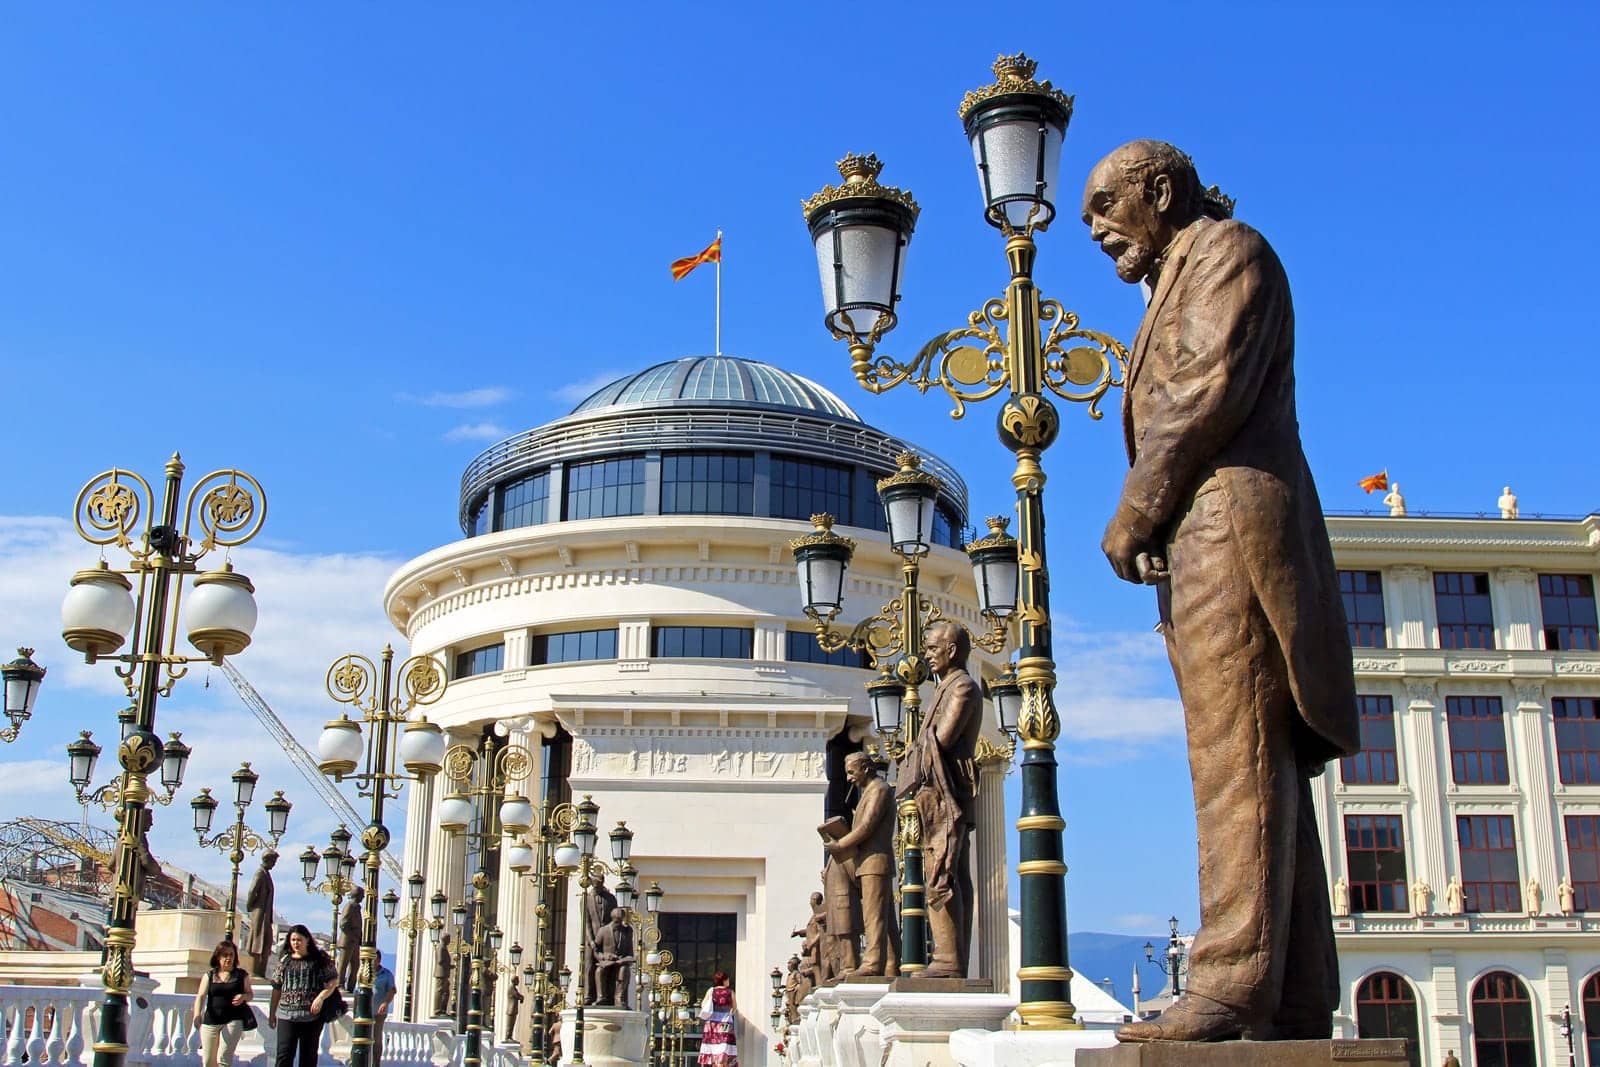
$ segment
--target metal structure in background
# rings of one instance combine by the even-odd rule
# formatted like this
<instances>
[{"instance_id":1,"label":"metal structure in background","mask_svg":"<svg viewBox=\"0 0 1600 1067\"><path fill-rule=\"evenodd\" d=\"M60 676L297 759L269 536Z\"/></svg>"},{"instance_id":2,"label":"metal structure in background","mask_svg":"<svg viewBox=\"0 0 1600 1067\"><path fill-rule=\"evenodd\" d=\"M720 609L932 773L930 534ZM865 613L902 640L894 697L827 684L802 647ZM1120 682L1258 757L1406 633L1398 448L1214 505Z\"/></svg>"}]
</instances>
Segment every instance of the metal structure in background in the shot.
<instances>
[{"instance_id":1,"label":"metal structure in background","mask_svg":"<svg viewBox=\"0 0 1600 1067\"><path fill-rule=\"evenodd\" d=\"M921 559L931 551L940 480L924 471L920 457L907 451L897 456L898 472L876 484L886 515L890 548L902 560L902 593L844 634L831 626L843 609L845 577L856 543L833 532L831 514L813 515L816 532L789 542L798 569L803 611L814 623L817 643L826 652L849 647L867 654L881 673L866 685L881 745L873 752L885 761L898 761L915 740L920 727L920 686L931 678L923 653L924 631L937 622L966 629L973 645L995 654L1005 646L1010 618L1015 614L1018 573L1017 542L1005 533L1006 519L990 519L991 536L968 546L979 593L981 614L990 624L984 633L973 633L962 624L946 617L919 589ZM927 932L922 884L922 829L915 801L908 797L898 805L896 814L900 864L900 973L913 975L927 967Z\"/></svg>"},{"instance_id":2,"label":"metal structure in background","mask_svg":"<svg viewBox=\"0 0 1600 1067\"><path fill-rule=\"evenodd\" d=\"M360 835L365 899L354 1001L354 1030L350 1067L367 1067L372 1062L373 990L378 954L376 943L380 857L392 838L384 820L385 800L398 799L405 782L428 783L443 765L445 743L442 730L423 716L411 718L413 710L438 701L448 687L443 671L431 656L413 656L400 665L397 692L392 646L383 647L378 665L360 654L347 653L335 660L327 672L325 686L331 699L356 709L359 722L346 715L326 723L318 744L319 770L338 782L347 777L356 781L358 794L370 799L370 816Z\"/></svg>"},{"instance_id":3,"label":"metal structure in background","mask_svg":"<svg viewBox=\"0 0 1600 1067\"><path fill-rule=\"evenodd\" d=\"M223 675L314 791L325 803L336 819L348 825L359 825L361 820L353 805L319 770L316 758L303 747L257 690L231 662L224 662L220 668ZM403 868L394 856L386 850L382 853L383 866L397 883L403 876Z\"/></svg>"},{"instance_id":4,"label":"metal structure in background","mask_svg":"<svg viewBox=\"0 0 1600 1067\"><path fill-rule=\"evenodd\" d=\"M1042 454L1060 435L1060 415L1046 393L1085 406L1091 419L1101 418L1100 401L1125 379L1129 352L1114 337L1081 327L1077 315L1053 300L1042 300L1034 282L1035 238L1055 217L1060 153L1074 100L1047 82L1035 81L1036 63L1021 54L1001 57L994 65L995 84L967 93L958 110L978 168L986 221L1001 231L1010 278L1003 295L986 300L960 327L937 334L907 364L877 352L877 345L896 325L902 262L919 210L910 193L877 183L881 165L874 156L847 155L839 165L842 183L822 189L803 204L822 282L826 327L835 339L847 342L854 376L872 394L907 382L923 394L938 386L954 403L952 417L961 418L967 405L1009 390L996 420L1001 443L1013 453L1021 578L1016 672L1022 703L1018 727L1023 749L1019 856L1021 948L1019 1015L1025 1028L1080 1028L1070 994L1065 903L1064 823L1059 808L1055 746L1062 725L1054 700L1055 675L1046 558Z\"/></svg>"},{"instance_id":5,"label":"metal structure in background","mask_svg":"<svg viewBox=\"0 0 1600 1067\"><path fill-rule=\"evenodd\" d=\"M199 573L198 562L212 551L241 545L255 536L265 520L265 499L258 482L236 468L206 474L183 496L184 466L176 452L166 464L161 496L136 472L115 467L94 477L78 492L73 517L80 537L103 551L110 545L128 554L128 566L115 569L102 557L98 565L75 573L62 607L63 640L90 661L113 659L131 705L117 752L123 771L116 789L119 829L102 977L105 992L94 1049L96 1067L123 1067L128 1053L129 998L136 919L149 821L149 774L160 764L170 793L176 789L189 754L187 746L164 745L154 731L158 698L169 696L192 662L220 662L248 647L257 617L253 586L225 560L220 569ZM177 652L180 607L187 625L187 639L200 655ZM73 783L78 788L84 747L70 757ZM90 758L82 787L93 777ZM186 603L183 595L186 578L192 587ZM132 652L118 653L131 636Z\"/></svg>"},{"instance_id":6,"label":"metal structure in background","mask_svg":"<svg viewBox=\"0 0 1600 1067\"><path fill-rule=\"evenodd\" d=\"M0 677L3 681L3 708L10 725L0 730L0 742L11 743L17 739L24 723L29 719L43 679L48 671L32 660L34 649L21 646L18 650L18 658L0 666Z\"/></svg>"},{"instance_id":7,"label":"metal structure in background","mask_svg":"<svg viewBox=\"0 0 1600 1067\"><path fill-rule=\"evenodd\" d=\"M267 848L274 854L287 825L292 805L279 789L264 805L269 821L270 844L244 822L245 812L251 803L259 777L246 760L232 776L236 817L233 824L208 840L206 836L210 831L219 803L207 786L191 802L196 836L201 847L214 847L227 854L231 867L224 941L234 942L240 866L246 854Z\"/></svg>"}]
</instances>

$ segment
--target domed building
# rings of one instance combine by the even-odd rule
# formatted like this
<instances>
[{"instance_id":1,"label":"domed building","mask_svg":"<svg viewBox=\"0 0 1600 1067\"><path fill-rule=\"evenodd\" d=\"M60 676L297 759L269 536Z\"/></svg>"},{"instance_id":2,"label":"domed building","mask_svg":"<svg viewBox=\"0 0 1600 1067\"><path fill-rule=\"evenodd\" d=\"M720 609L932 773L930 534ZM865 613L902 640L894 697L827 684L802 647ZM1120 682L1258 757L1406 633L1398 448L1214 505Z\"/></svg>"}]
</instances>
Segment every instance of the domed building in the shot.
<instances>
[{"instance_id":1,"label":"domed building","mask_svg":"<svg viewBox=\"0 0 1600 1067\"><path fill-rule=\"evenodd\" d=\"M387 584L385 608L416 654L437 656L451 678L447 691L427 712L456 743L482 753L515 743L534 754L530 775L515 791L551 806L589 796L600 806L598 855L609 857L605 834L621 819L632 832L639 890L659 881L661 947L671 949L695 1003L718 968L732 974L741 1003L741 1057L759 1066L770 1052L768 974L795 953L824 858L816 826L851 807L843 758L870 737L866 659L858 651L822 652L802 608L788 541L811 531L810 515L827 511L857 544L839 627L867 618L901 593L901 562L888 548L875 482L897 470L896 455L910 449L941 482L934 548L922 564L921 588L944 615L982 632L970 563L960 547L969 519L965 484L947 462L870 426L835 395L813 382L758 361L718 356L663 362L600 388L566 416L489 447L466 468L460 491L461 538L404 564ZM442 775L432 787L410 789L404 864L456 903L487 848L490 920L527 950L535 944L535 906L543 890L554 963L578 971L579 909L571 883L548 888L511 870L504 838L450 834L439 827L438 808L449 787ZM982 767L975 869L980 898L996 904L977 920L974 973L1007 976L1002 764ZM404 939L396 969L402 991L414 969L417 1017L433 1005L437 953L423 937L412 961ZM503 1026L507 982L500 982L493 1021ZM996 665L975 651L975 675Z\"/></svg>"}]
</instances>

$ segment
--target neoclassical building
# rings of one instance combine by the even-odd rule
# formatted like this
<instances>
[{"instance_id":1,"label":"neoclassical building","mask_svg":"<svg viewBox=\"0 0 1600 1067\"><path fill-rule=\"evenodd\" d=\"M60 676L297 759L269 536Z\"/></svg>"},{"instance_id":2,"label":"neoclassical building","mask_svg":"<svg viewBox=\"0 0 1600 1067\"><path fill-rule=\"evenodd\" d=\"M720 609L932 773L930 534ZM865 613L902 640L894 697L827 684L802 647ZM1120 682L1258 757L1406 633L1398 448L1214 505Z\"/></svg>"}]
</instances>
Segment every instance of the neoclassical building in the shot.
<instances>
[{"instance_id":1,"label":"neoclassical building","mask_svg":"<svg viewBox=\"0 0 1600 1067\"><path fill-rule=\"evenodd\" d=\"M404 564L387 584L385 609L414 652L438 656L450 676L448 691L428 712L456 743L479 749L515 742L536 754L534 774L520 791L555 805L589 795L600 805L600 839L620 819L634 832L633 864L666 891L658 924L696 1003L718 968L733 974L743 1013L742 1056L760 1065L771 1048L767 974L794 954L823 858L816 827L851 803L842 763L871 730L863 683L871 676L859 652L822 653L802 612L788 541L811 530L809 515L828 511L857 543L842 624L869 616L900 593L900 559L889 551L875 486L909 445L865 424L848 406L817 384L760 362L706 356L658 364L599 389L567 416L493 445L471 463L462 478L459 517L464 536ZM947 462L914 447L942 483L933 549L922 565L921 588L943 614L981 632L971 567L960 545L969 522L965 484ZM983 897L996 903L976 930L974 958L985 976L1008 977L1002 765L983 767L975 864ZM476 843L438 829L443 784L410 792L404 864L455 902L479 860ZM532 947L536 882L511 871L499 843L491 843L487 863L505 943ZM556 960L577 970L579 908L566 885L551 894ZM396 968L402 990L414 967L420 1012L431 1007L436 955L423 937L414 965L403 948ZM505 1018L504 981L493 1019Z\"/></svg>"},{"instance_id":2,"label":"neoclassical building","mask_svg":"<svg viewBox=\"0 0 1600 1067\"><path fill-rule=\"evenodd\" d=\"M1600 639L1593 586L1600 569L1600 516L1568 520L1402 516L1328 518L1354 650L1364 749L1314 782L1335 906L1344 997L1337 1025L1346 1036L1412 1036L1419 1045L1419 1064L1436 1065L1453 1049L1463 1064L1567 1064L1562 1012L1570 1006L1576 1062L1600 1062Z\"/></svg>"}]
</instances>

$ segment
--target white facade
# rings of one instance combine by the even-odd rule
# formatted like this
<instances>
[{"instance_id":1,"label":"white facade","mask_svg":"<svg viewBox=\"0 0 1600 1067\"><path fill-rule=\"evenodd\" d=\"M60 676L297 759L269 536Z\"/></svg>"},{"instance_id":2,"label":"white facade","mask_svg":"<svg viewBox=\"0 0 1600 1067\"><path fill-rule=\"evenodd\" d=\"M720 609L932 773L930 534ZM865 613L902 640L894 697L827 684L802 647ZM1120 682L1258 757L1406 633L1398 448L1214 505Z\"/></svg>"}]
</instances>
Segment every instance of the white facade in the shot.
<instances>
[{"instance_id":1,"label":"white facade","mask_svg":"<svg viewBox=\"0 0 1600 1067\"><path fill-rule=\"evenodd\" d=\"M1313 785L1332 884L1343 993L1335 1031L1346 1036L1384 1036L1372 1031L1375 1006L1357 1002L1383 985L1413 998L1421 1064L1438 1064L1453 1049L1462 1063L1568 1063L1561 1012L1570 1005L1578 1064L1600 1005L1589 1004L1590 1028L1584 1029L1584 987L1600 994L1600 910L1599 894L1587 887L1597 877L1570 820L1600 816L1600 779L1584 772L1572 719L1562 719L1565 744L1557 743L1556 702L1600 697L1600 657L1579 634L1580 651L1547 647L1540 575L1576 576L1593 625L1593 579L1600 570L1600 520L1467 519L1398 517L1329 517L1328 525L1339 571L1380 576L1381 594L1346 612L1370 625L1353 658L1359 695L1382 699L1364 704L1379 721L1364 724L1365 757L1330 767ZM1445 590L1442 616L1435 575L1471 574L1467 589L1485 582L1492 622L1468 641L1492 647L1452 648L1452 609L1463 605ZM1513 1058L1531 1050L1475 1049L1494 1039L1493 1005L1474 1006L1474 994L1496 984L1528 999L1507 1009L1528 1022L1533 1060ZM1468 835L1487 829L1498 852L1464 854L1459 838L1464 818ZM1396 817L1404 847L1378 860L1363 844L1392 845ZM1577 910L1563 900L1563 880L1576 885ZM1382 715L1392 705L1392 756ZM1460 907L1449 887L1456 877L1465 884ZM1563 713L1584 714L1580 704L1562 704ZM1566 783L1560 771L1563 752L1569 764ZM1514 985L1486 976L1511 974Z\"/></svg>"},{"instance_id":2,"label":"white facade","mask_svg":"<svg viewBox=\"0 0 1600 1067\"><path fill-rule=\"evenodd\" d=\"M600 806L600 855L610 858L604 835L620 819L631 829L640 890L659 880L663 913L733 915L742 1060L761 1065L770 1051L768 973L799 949L790 932L808 917L807 895L819 888L829 743L859 742L869 729L863 670L790 658L790 632L809 633L787 542L812 529L804 519L774 517L778 460L786 451L855 467L855 497L863 500L861 481L890 472L895 442L832 409L801 416L723 398L593 406L485 453L495 465L511 466L516 455L554 455L544 521L479 534L441 547L405 564L390 580L385 606L416 654L436 655L453 678L442 701L426 709L455 742L478 747L487 728L538 753L542 741L569 744L570 766L558 800L591 795ZM661 457L708 449L756 453L756 515L662 514L647 501L645 515L558 519L562 479L596 455L630 452L649 456L647 496L671 479ZM997 914L980 917L973 953L990 975L1008 973L1004 907L1006 860L1000 766L984 769L976 862ZM404 864L457 902L469 873L464 843L436 826L443 784L411 791ZM844 627L899 596L902 570L881 532L841 526L858 543L847 586ZM981 631L970 564L961 550L937 545L923 563L920 588L942 614ZM658 655L655 635L662 627L734 628L750 632L749 657ZM498 874L503 942L533 948L536 883L503 867ZM614 656L539 663L537 649L551 634L615 630ZM435 954L425 937L418 944L416 996L421 1014L431 1008ZM461 678L459 654L501 644L499 668ZM564 962L576 972L581 907L567 904ZM475 478L486 467L482 458L464 479L463 525L473 525ZM964 508L964 490L937 460L929 460L949 487L951 513ZM396 973L403 990L410 971L403 940ZM506 982L499 983L494 1020L504 1019ZM519 790L538 800L536 777Z\"/></svg>"}]
</instances>

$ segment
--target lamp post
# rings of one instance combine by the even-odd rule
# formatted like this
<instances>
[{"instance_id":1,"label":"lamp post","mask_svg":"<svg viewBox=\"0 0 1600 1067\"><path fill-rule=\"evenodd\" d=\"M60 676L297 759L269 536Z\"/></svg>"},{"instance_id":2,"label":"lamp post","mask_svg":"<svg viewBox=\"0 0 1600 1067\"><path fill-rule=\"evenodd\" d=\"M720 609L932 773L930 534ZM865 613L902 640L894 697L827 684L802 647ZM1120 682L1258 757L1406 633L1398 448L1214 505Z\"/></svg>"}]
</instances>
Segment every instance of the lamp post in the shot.
<instances>
[{"instance_id":1,"label":"lamp post","mask_svg":"<svg viewBox=\"0 0 1600 1067\"><path fill-rule=\"evenodd\" d=\"M338 948L338 913L343 897L360 884L354 880L356 861L348 848L353 836L342 822L330 835L330 843L319 856L315 848L308 846L300 856L303 884L308 892L328 896L331 902L330 954L336 956ZM320 883L316 882L319 860L327 877Z\"/></svg>"},{"instance_id":2,"label":"lamp post","mask_svg":"<svg viewBox=\"0 0 1600 1067\"><path fill-rule=\"evenodd\" d=\"M877 183L881 165L874 156L848 155L840 162L841 185L825 187L803 204L822 280L826 329L848 345L853 373L863 387L876 394L907 381L922 392L939 385L954 402L952 417L961 418L967 404L1010 390L997 418L1000 439L1017 459L1012 479L1019 516L1020 590L1017 679L1023 698L1018 730L1023 742L1019 862L1021 890L1021 1019L1030 1028L1078 1028L1071 999L1065 916L1063 829L1057 796L1055 746L1061 721L1052 696L1055 683L1044 529L1042 453L1059 437L1060 417L1046 392L1085 405L1090 418L1101 418L1098 405L1110 388L1122 385L1129 353L1114 337L1081 327L1077 316L1052 300L1041 300L1033 281L1036 235L1054 219L1060 151L1072 110L1073 99L1035 76L1036 64L1024 55L1002 56L994 65L996 84L968 93L958 109L977 164L986 221L1001 231L1010 277L1004 296L987 300L962 326L931 338L908 364L877 352L879 341L895 326L902 262L919 210L910 193Z\"/></svg>"},{"instance_id":3,"label":"lamp post","mask_svg":"<svg viewBox=\"0 0 1600 1067\"><path fill-rule=\"evenodd\" d=\"M547 897L561 885L568 871L556 862L555 851L561 845L568 842L577 817L574 805L567 803L550 806L546 799L540 804L537 822L507 849L507 863L512 871L530 877L535 883L533 958L537 965L535 984L527 990L534 1002L533 1022L530 1028L530 1062L539 1067L544 1063L548 1047L546 1021L551 1008L545 1002L564 1001L553 979L547 974L550 955L546 943L547 926L550 913Z\"/></svg>"},{"instance_id":4,"label":"lamp post","mask_svg":"<svg viewBox=\"0 0 1600 1067\"><path fill-rule=\"evenodd\" d=\"M534 808L525 796L509 790L532 775L535 765L534 755L525 747L509 743L495 749L492 737L485 735L481 755L466 745L453 745L444 756L444 773L453 786L438 808L437 823L448 832L478 841L479 867L472 877L472 923L468 937L456 939L456 952L464 959L470 959L470 982L465 1027L464 1064L474 1067L482 1061L484 950L491 932L486 919L489 854L503 836L514 840L529 830L534 822Z\"/></svg>"},{"instance_id":5,"label":"lamp post","mask_svg":"<svg viewBox=\"0 0 1600 1067\"><path fill-rule=\"evenodd\" d=\"M675 959L672 950L652 947L644 955L643 975L644 980L640 1007L646 1012L648 1045L647 1052L647 1063L654 1065L658 1059L659 1043L662 1029L658 1024L661 1020L664 983ZM656 931L659 937L659 928L653 927Z\"/></svg>"},{"instance_id":6,"label":"lamp post","mask_svg":"<svg viewBox=\"0 0 1600 1067\"><path fill-rule=\"evenodd\" d=\"M774 967L770 973L772 1006L770 1017L773 1033L781 1036L783 1030L784 1006L783 974L780 968Z\"/></svg>"},{"instance_id":7,"label":"lamp post","mask_svg":"<svg viewBox=\"0 0 1600 1067\"><path fill-rule=\"evenodd\" d=\"M920 726L920 685L931 677L923 655L923 633L934 622L961 624L943 617L937 606L919 592L920 559L931 550L933 521L940 482L921 468L921 459L908 451L897 456L898 473L877 482L885 512L891 550L902 560L902 594L844 633L832 627L843 606L845 576L854 552L854 541L832 532L832 515L813 515L815 532L789 542L797 566L803 611L814 623L818 645L830 653L847 646L868 654L880 675L866 684L883 755L897 761L914 741ZM973 644L993 654L1005 646L1009 621L1016 611L1018 572L1017 541L1006 532L1007 519L990 518L990 535L967 546L980 597L980 610L990 627L982 634L968 632ZM926 968L926 923L921 889L922 879L921 824L914 801L908 797L897 806L901 850L901 972L914 973Z\"/></svg>"},{"instance_id":8,"label":"lamp post","mask_svg":"<svg viewBox=\"0 0 1600 1067\"><path fill-rule=\"evenodd\" d=\"M318 743L319 769L338 783L348 776L356 781L358 795L370 798L369 822L361 834L365 906L362 916L360 959L354 996L354 1033L351 1050L351 1067L368 1067L371 1061L373 1018L372 990L378 952L376 944L379 866L391 835L384 822L384 801L398 798L405 782L429 782L442 766L445 744L441 729L421 715L411 719L411 711L438 700L446 690L445 676L431 656L413 656L399 666L400 692L394 690L394 651L386 644L377 667L365 656L348 652L334 661L327 673L324 687L334 701L352 706L359 714L360 723L345 715L326 723ZM364 745L360 721L368 727ZM397 756L402 769L395 769L391 761Z\"/></svg>"},{"instance_id":9,"label":"lamp post","mask_svg":"<svg viewBox=\"0 0 1600 1067\"><path fill-rule=\"evenodd\" d=\"M286 830L292 805L279 790L264 805L268 818L270 845L260 835L245 824L245 812L251 803L259 777L247 761L232 776L236 817L232 825L207 839L219 802L206 787L191 802L195 832L201 847L215 847L227 854L231 868L224 941L234 942L240 866L247 852L252 854L265 848L275 856L278 843Z\"/></svg>"},{"instance_id":10,"label":"lamp post","mask_svg":"<svg viewBox=\"0 0 1600 1067\"><path fill-rule=\"evenodd\" d=\"M0 666L0 674L4 687L4 712L11 725L0 730L0 741L8 743L16 741L24 722L31 718L32 709L47 669L40 666L32 660L33 648L20 647L17 659Z\"/></svg>"},{"instance_id":11,"label":"lamp post","mask_svg":"<svg viewBox=\"0 0 1600 1067\"><path fill-rule=\"evenodd\" d=\"M552 957L535 955L536 967L533 963L523 968L524 990L532 998L533 1012L530 1023L530 1046L529 1063L539 1067L546 1063L548 1049L547 1032L548 1014L565 1006L564 989L551 972Z\"/></svg>"},{"instance_id":12,"label":"lamp post","mask_svg":"<svg viewBox=\"0 0 1600 1067\"><path fill-rule=\"evenodd\" d=\"M1572 1021L1570 1003L1562 1009L1560 1032L1561 1036L1565 1039L1568 1053L1569 1067L1575 1067L1575 1051L1573 1037L1574 1031Z\"/></svg>"},{"instance_id":13,"label":"lamp post","mask_svg":"<svg viewBox=\"0 0 1600 1067\"><path fill-rule=\"evenodd\" d=\"M396 921L395 916L398 909L399 895L392 889L383 896L385 918L390 927L402 930L408 937L408 953L407 980L402 1008L404 1021L415 1022L414 999L417 962L416 951L418 938L425 929L436 944L445 923L444 915L448 900L442 892L435 892L430 901L431 908L429 917L424 919L420 909L426 881L420 872L414 871L407 879L407 913Z\"/></svg>"},{"instance_id":14,"label":"lamp post","mask_svg":"<svg viewBox=\"0 0 1600 1067\"><path fill-rule=\"evenodd\" d=\"M105 992L94 1049L95 1067L123 1067L128 1053L128 1003L138 902L140 859L149 823L147 776L160 763L166 779L170 761L179 764L168 795L176 790L189 750L180 744L181 757L174 760L154 732L158 698L169 695L192 661L220 662L247 647L258 616L251 583L226 561L219 570L198 572L198 562L215 548L228 549L251 540L265 519L265 499L258 483L244 472L228 468L205 475L183 497L183 463L175 453L165 466L160 498L138 473L116 467L94 477L80 490L74 506L75 527L84 541L102 548L113 544L128 554L128 566L114 569L105 559L73 576L61 610L64 641L89 662L112 658L131 704L117 753L123 770L116 792L119 825L113 889L108 914L102 977ZM181 606L190 643L201 654L193 656L176 651ZM80 767L70 751L75 779ZM131 636L131 651L118 653ZM191 587L185 604L185 578Z\"/></svg>"},{"instance_id":15,"label":"lamp post","mask_svg":"<svg viewBox=\"0 0 1600 1067\"><path fill-rule=\"evenodd\" d=\"M1174 916L1169 919L1169 941L1164 957L1164 964L1170 983L1172 997L1175 1001L1181 992L1180 983L1180 975L1184 972L1187 959L1186 945L1179 933L1179 920ZM1143 947L1147 962L1154 962L1155 946L1148 941Z\"/></svg>"},{"instance_id":16,"label":"lamp post","mask_svg":"<svg viewBox=\"0 0 1600 1067\"><path fill-rule=\"evenodd\" d=\"M80 731L79 739L66 745L69 765L69 782L73 786L78 803L85 807L93 802L104 810L119 811L123 805L126 776L120 776L98 787L91 786L97 761L102 749L92 738L91 731ZM180 732L174 730L161 748L159 775L163 792L151 793L145 785L146 800L166 806L172 803L182 783L192 751L191 747L182 741Z\"/></svg>"}]
</instances>

